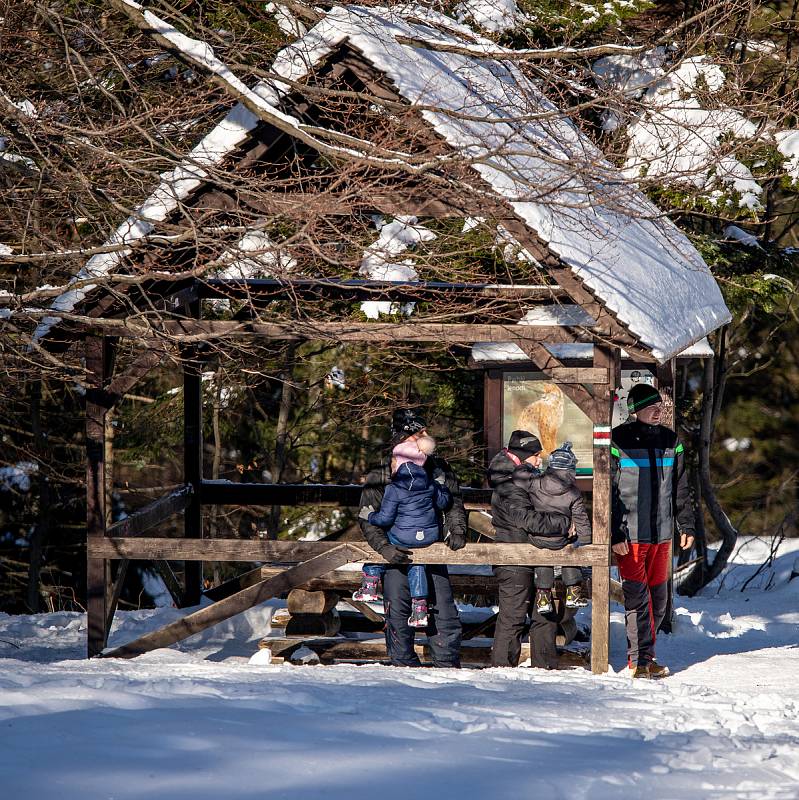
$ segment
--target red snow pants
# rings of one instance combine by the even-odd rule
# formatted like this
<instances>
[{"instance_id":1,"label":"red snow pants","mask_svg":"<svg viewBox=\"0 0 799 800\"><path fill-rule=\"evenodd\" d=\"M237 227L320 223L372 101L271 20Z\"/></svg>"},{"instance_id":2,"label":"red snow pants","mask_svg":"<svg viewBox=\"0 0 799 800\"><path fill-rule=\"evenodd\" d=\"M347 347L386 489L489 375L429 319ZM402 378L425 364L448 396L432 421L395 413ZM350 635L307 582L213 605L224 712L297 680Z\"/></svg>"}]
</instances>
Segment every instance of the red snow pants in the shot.
<instances>
[{"instance_id":1,"label":"red snow pants","mask_svg":"<svg viewBox=\"0 0 799 800\"><path fill-rule=\"evenodd\" d=\"M645 664L655 659L655 647L656 633L665 616L668 599L668 581L672 542L652 544L631 543L629 551L625 556L616 555L624 595L626 628L628 648L628 664L633 665Z\"/></svg>"}]
</instances>

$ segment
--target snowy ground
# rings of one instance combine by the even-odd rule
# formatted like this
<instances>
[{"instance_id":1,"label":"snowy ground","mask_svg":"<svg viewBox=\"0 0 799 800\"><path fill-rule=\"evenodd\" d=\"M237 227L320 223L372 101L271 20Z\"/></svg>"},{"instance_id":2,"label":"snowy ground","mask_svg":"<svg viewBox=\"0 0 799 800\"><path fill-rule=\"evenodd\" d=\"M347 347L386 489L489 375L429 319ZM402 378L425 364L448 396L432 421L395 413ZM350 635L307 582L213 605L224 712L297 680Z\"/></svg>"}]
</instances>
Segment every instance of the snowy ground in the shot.
<instances>
[{"instance_id":1,"label":"snowy ground","mask_svg":"<svg viewBox=\"0 0 799 800\"><path fill-rule=\"evenodd\" d=\"M10 800L77 799L297 798L406 800L492 798L646 798L650 800L709 798L798 798L799 786L799 578L788 584L799 541L784 543L773 566L741 592L741 586L768 552L757 540L742 547L723 582L696 599L678 598L676 632L660 641L657 655L676 672L663 682L633 682L623 673L624 637L620 610L612 613L612 673L596 677L585 671L400 669L380 666L258 666L247 662L268 627L270 609L260 608L185 642L180 649L161 650L133 660L84 660L85 617L66 613L0 619L0 719L0 797ZM173 609L119 614L112 643L120 643L179 614Z\"/></svg>"}]
</instances>

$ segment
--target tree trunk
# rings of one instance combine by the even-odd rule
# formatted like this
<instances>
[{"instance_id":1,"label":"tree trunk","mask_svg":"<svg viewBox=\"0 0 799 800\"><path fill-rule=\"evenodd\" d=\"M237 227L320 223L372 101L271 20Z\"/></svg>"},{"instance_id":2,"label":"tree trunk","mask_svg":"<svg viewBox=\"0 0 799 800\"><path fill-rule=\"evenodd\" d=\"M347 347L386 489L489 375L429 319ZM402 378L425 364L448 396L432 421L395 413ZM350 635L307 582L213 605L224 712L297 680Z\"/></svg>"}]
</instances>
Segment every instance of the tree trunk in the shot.
<instances>
[{"instance_id":1,"label":"tree trunk","mask_svg":"<svg viewBox=\"0 0 799 800\"><path fill-rule=\"evenodd\" d=\"M694 594L720 574L725 567L736 545L738 533L721 506L717 498L711 481L710 468L710 456L715 426L720 411L726 380L726 327L719 334L718 354L715 359L706 359L704 371L704 385L699 442L699 480L702 498L715 525L722 537L722 542L712 563L708 563L700 578L694 576L694 571L683 581L680 588L682 594Z\"/></svg>"},{"instance_id":2,"label":"tree trunk","mask_svg":"<svg viewBox=\"0 0 799 800\"><path fill-rule=\"evenodd\" d=\"M281 375L282 389L276 433L273 479L276 483L282 482L287 461L288 426L293 394L292 389L293 376L296 348L296 344L289 344L286 355L284 369ZM269 515L268 528L269 538L276 539L280 524L281 506L273 506Z\"/></svg>"}]
</instances>

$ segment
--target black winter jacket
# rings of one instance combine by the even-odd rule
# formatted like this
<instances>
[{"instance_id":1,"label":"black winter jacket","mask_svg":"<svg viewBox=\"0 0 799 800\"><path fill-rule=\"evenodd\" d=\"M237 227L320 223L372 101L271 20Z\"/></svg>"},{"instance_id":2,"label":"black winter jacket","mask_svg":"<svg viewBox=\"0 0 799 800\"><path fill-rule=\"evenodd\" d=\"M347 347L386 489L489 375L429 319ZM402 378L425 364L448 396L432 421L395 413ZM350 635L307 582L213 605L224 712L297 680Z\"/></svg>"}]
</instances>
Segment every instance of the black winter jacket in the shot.
<instances>
[{"instance_id":1,"label":"black winter jacket","mask_svg":"<svg viewBox=\"0 0 799 800\"><path fill-rule=\"evenodd\" d=\"M467 529L466 514L460 492L459 482L447 461L436 456L429 456L422 467L432 480L441 470L445 478L445 486L452 498L451 506L443 514L443 522L444 540L452 533L466 535ZM386 487L391 481L390 463L386 461L383 465L371 470L366 477L360 500L360 508L371 505L375 510L380 509ZM377 552L383 547L390 543L386 530L360 518L359 523L366 542Z\"/></svg>"},{"instance_id":2,"label":"black winter jacket","mask_svg":"<svg viewBox=\"0 0 799 800\"><path fill-rule=\"evenodd\" d=\"M530 483L530 494L533 506L537 511L562 514L568 517L574 525L574 536L579 539L580 544L590 544L592 540L591 524L583 500L582 492L578 488L571 474L565 470L548 470L541 475L533 477ZM570 535L568 538L550 537L549 544L537 543L537 546L553 549L559 549L575 538Z\"/></svg>"},{"instance_id":3,"label":"black winter jacket","mask_svg":"<svg viewBox=\"0 0 799 800\"><path fill-rule=\"evenodd\" d=\"M492 489L491 510L497 541L508 543L527 543L552 549L553 537L559 541L567 537L570 525L569 518L559 513L547 513L536 510L533 506L530 494L531 481L539 473L527 464L517 465L509 456L506 450L502 450L490 462L487 475L489 484Z\"/></svg>"},{"instance_id":4,"label":"black winter jacket","mask_svg":"<svg viewBox=\"0 0 799 800\"><path fill-rule=\"evenodd\" d=\"M613 544L625 541L650 544L671 541L674 531L675 517L679 531L694 534L695 523L691 489L685 469L684 447L673 430L661 425L649 425L635 420L616 427L612 430L611 460L612 500L611 539Z\"/></svg>"}]
</instances>

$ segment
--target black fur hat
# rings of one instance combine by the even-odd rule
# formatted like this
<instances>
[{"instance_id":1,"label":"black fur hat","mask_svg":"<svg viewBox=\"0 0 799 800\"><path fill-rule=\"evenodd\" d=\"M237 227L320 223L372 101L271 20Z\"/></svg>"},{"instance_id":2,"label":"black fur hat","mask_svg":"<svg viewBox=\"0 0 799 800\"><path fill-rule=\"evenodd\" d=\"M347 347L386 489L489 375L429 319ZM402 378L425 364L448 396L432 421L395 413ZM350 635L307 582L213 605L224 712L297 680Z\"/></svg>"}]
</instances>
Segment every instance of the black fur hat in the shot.
<instances>
[{"instance_id":1,"label":"black fur hat","mask_svg":"<svg viewBox=\"0 0 799 800\"><path fill-rule=\"evenodd\" d=\"M392 416L391 431L392 439L405 438L427 428L427 424L417 410L408 408L396 409Z\"/></svg>"}]
</instances>

